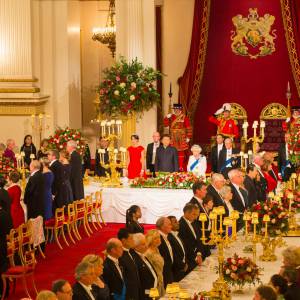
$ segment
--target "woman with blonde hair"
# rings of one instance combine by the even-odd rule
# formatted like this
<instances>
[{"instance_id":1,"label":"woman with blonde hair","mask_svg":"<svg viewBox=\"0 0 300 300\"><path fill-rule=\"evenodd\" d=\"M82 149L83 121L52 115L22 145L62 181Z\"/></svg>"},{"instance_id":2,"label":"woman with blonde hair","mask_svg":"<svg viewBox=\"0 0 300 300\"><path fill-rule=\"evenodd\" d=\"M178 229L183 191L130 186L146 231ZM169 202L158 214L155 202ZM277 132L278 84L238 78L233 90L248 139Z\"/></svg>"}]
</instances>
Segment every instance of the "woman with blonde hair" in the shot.
<instances>
[{"instance_id":1,"label":"woman with blonde hair","mask_svg":"<svg viewBox=\"0 0 300 300\"><path fill-rule=\"evenodd\" d=\"M92 285L93 290L94 290L97 295L97 299L108 300L110 299L110 292L108 287L104 282L101 276L102 276L103 272L103 262L102 258L98 255L92 254L90 254L85 256L82 260L82 262L88 263L92 265L94 268L94 276L95 274L94 282Z\"/></svg>"},{"instance_id":2,"label":"woman with blonde hair","mask_svg":"<svg viewBox=\"0 0 300 300\"><path fill-rule=\"evenodd\" d=\"M164 289L163 274L164 260L159 251L158 247L159 247L161 243L160 234L158 230L154 229L153 230L149 230L146 235L146 240L148 248L145 254L145 255L153 266L157 274L158 280L158 284L157 286L159 293L160 296L163 296L165 292Z\"/></svg>"},{"instance_id":3,"label":"woman with blonde hair","mask_svg":"<svg viewBox=\"0 0 300 300\"><path fill-rule=\"evenodd\" d=\"M191 148L192 155L189 158L189 159L187 167L187 171L190 172L194 173L196 176L200 176L205 177L205 175L207 167L207 161L205 156L201 154L202 150L202 149L200 146L195 144Z\"/></svg>"}]
</instances>

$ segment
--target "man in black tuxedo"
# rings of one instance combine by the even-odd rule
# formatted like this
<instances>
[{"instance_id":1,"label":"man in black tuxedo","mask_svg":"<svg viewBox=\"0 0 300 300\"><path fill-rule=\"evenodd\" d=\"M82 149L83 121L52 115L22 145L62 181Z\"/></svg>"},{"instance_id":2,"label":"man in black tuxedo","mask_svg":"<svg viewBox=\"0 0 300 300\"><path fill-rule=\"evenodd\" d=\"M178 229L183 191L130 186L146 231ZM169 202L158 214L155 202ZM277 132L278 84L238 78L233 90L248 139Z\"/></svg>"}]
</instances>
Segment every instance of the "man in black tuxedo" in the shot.
<instances>
[{"instance_id":1,"label":"man in black tuxedo","mask_svg":"<svg viewBox=\"0 0 300 300\"><path fill-rule=\"evenodd\" d=\"M197 235L196 231L192 223L198 218L199 212L199 207L196 205L191 203L187 203L183 209L184 215L180 218L179 223L179 231L178 235L182 241L184 245L186 251L186 255L188 267L187 273L194 269L197 265L201 265L202 261L205 257L204 255L205 251L199 235Z\"/></svg>"},{"instance_id":2,"label":"man in black tuxedo","mask_svg":"<svg viewBox=\"0 0 300 300\"><path fill-rule=\"evenodd\" d=\"M0 205L3 209L7 211L10 216L11 214L11 202L12 202L10 197L6 189L4 188L7 182L5 178L1 176L0 177Z\"/></svg>"},{"instance_id":3,"label":"man in black tuxedo","mask_svg":"<svg viewBox=\"0 0 300 300\"><path fill-rule=\"evenodd\" d=\"M75 141L71 140L67 142L67 146L66 148L68 152L70 155L70 168L71 166L70 179L71 186L72 188L74 201L76 200L80 200L84 198L84 191L82 173L82 159L80 155L76 150L77 148L77 144Z\"/></svg>"},{"instance_id":4,"label":"man in black tuxedo","mask_svg":"<svg viewBox=\"0 0 300 300\"><path fill-rule=\"evenodd\" d=\"M95 160L95 174L100 177L104 177L106 176L106 172L108 172L110 171L106 169L101 165L100 164L100 155L98 151L98 150L102 149L105 151L104 156L104 163L107 164L109 160L109 155L107 150L108 146L108 140L102 137L100 137L99 140L99 149L96 149Z\"/></svg>"},{"instance_id":5,"label":"man in black tuxedo","mask_svg":"<svg viewBox=\"0 0 300 300\"><path fill-rule=\"evenodd\" d=\"M184 247L183 241L181 239L178 234L179 226L178 220L177 220L175 216L168 216L168 217L171 222L172 229L169 235L168 234L168 239L171 245L173 252L174 261L173 262L173 266L174 282L178 282L183 279L186 273L188 268L186 255L186 251Z\"/></svg>"},{"instance_id":6,"label":"man in black tuxedo","mask_svg":"<svg viewBox=\"0 0 300 300\"><path fill-rule=\"evenodd\" d=\"M30 164L29 168L31 174L27 183L25 190L24 198L24 202L27 206L27 219L34 218L41 216L44 218L44 195L45 191L44 182L44 178L42 172L40 171L41 165L39 161L33 160Z\"/></svg>"},{"instance_id":7,"label":"man in black tuxedo","mask_svg":"<svg viewBox=\"0 0 300 300\"><path fill-rule=\"evenodd\" d=\"M56 150L50 150L48 153L48 158L50 162L49 167L52 172L54 176L54 179L52 185L52 193L54 197L53 207L53 211L54 213L56 208L60 208L68 204L68 199L65 199L66 191L67 188L65 180L64 172L64 168L62 164L58 159L59 159L59 152Z\"/></svg>"},{"instance_id":8,"label":"man in black tuxedo","mask_svg":"<svg viewBox=\"0 0 300 300\"><path fill-rule=\"evenodd\" d=\"M156 225L156 227L159 231L160 235L161 243L159 247L159 251L164 260L163 274L164 282L164 286L166 289L167 284L173 283L174 281L173 266L174 259L174 255L173 250L168 238L172 229L171 221L166 217L161 217L157 220Z\"/></svg>"},{"instance_id":9,"label":"man in black tuxedo","mask_svg":"<svg viewBox=\"0 0 300 300\"><path fill-rule=\"evenodd\" d=\"M248 192L248 206L250 207L259 200L258 197L257 186L256 179L258 175L258 172L256 166L252 164L251 164L247 166L246 173L247 173L244 179L244 186L245 188Z\"/></svg>"},{"instance_id":10,"label":"man in black tuxedo","mask_svg":"<svg viewBox=\"0 0 300 300\"><path fill-rule=\"evenodd\" d=\"M63 279L61 279L54 281L52 284L52 289L51 287L52 292L56 295L58 300L72 300L73 293L72 288L72 287L69 282Z\"/></svg>"},{"instance_id":11,"label":"man in black tuxedo","mask_svg":"<svg viewBox=\"0 0 300 300\"><path fill-rule=\"evenodd\" d=\"M291 175L291 174L295 172L295 168L293 164L290 162L289 157L289 151L288 144L290 140L290 135L289 133L285 133L284 139L285 141L284 143L280 144L278 151L278 169L283 181L288 181Z\"/></svg>"},{"instance_id":12,"label":"man in black tuxedo","mask_svg":"<svg viewBox=\"0 0 300 300\"><path fill-rule=\"evenodd\" d=\"M224 147L224 138L222 134L217 134L216 139L216 145L212 147L211 154L211 164L212 172L217 173L219 169L218 170L219 161L219 157L220 153Z\"/></svg>"},{"instance_id":13,"label":"man in black tuxedo","mask_svg":"<svg viewBox=\"0 0 300 300\"><path fill-rule=\"evenodd\" d=\"M125 297L126 292L126 288L124 275L121 264L120 265L119 259L123 254L123 248L122 244L120 240L116 238L111 238L106 245L106 250L107 256L104 262L103 267L104 265L103 274L103 278L109 288L112 300L115 297Z\"/></svg>"},{"instance_id":14,"label":"man in black tuxedo","mask_svg":"<svg viewBox=\"0 0 300 300\"><path fill-rule=\"evenodd\" d=\"M162 145L156 150L155 165L155 171L158 172L178 172L179 170L178 153L176 148L170 145L171 140L169 135L164 135L162 138Z\"/></svg>"},{"instance_id":15,"label":"man in black tuxedo","mask_svg":"<svg viewBox=\"0 0 300 300\"><path fill-rule=\"evenodd\" d=\"M258 193L257 196L259 200L265 201L267 197L267 181L264 176L263 171L262 173L261 166L262 166L264 162L262 157L261 154L255 154L253 157L253 163L256 167L258 172L257 181L256 179L257 193Z\"/></svg>"},{"instance_id":16,"label":"man in black tuxedo","mask_svg":"<svg viewBox=\"0 0 300 300\"><path fill-rule=\"evenodd\" d=\"M149 299L149 293L151 288L157 288L158 283L158 279L157 274L153 266L144 254L147 250L147 245L145 237L142 233L138 233L133 235L134 243L134 251L131 253L137 267L141 284L142 290L142 295L140 299Z\"/></svg>"},{"instance_id":17,"label":"man in black tuxedo","mask_svg":"<svg viewBox=\"0 0 300 300\"><path fill-rule=\"evenodd\" d=\"M127 228L121 228L118 233L118 239L122 242L123 248L123 255L119 259L120 264L122 267L125 280L126 290L126 299L139 300L142 295L141 285L139 276L138 271L132 256L131 252L134 245L133 240L133 235L129 232Z\"/></svg>"},{"instance_id":18,"label":"man in black tuxedo","mask_svg":"<svg viewBox=\"0 0 300 300\"><path fill-rule=\"evenodd\" d=\"M155 162L156 152L160 145L160 133L158 132L154 132L152 136L153 140L153 142L148 144L147 146L146 157L146 167L153 175L155 178Z\"/></svg>"},{"instance_id":19,"label":"man in black tuxedo","mask_svg":"<svg viewBox=\"0 0 300 300\"><path fill-rule=\"evenodd\" d=\"M226 138L224 142L224 148L220 151L219 158L218 173L222 173L227 180L228 178L228 172L232 169L241 167L240 166L240 159L237 155L239 154L239 150L233 147L232 139L230 138Z\"/></svg>"},{"instance_id":20,"label":"man in black tuxedo","mask_svg":"<svg viewBox=\"0 0 300 300\"><path fill-rule=\"evenodd\" d=\"M72 300L96 300L97 296L94 292L92 288L92 284L93 284L95 278L93 265L90 264L86 262L81 262L76 266L75 273L75 277L76 281L74 285L73 286L73 293Z\"/></svg>"},{"instance_id":21,"label":"man in black tuxedo","mask_svg":"<svg viewBox=\"0 0 300 300\"><path fill-rule=\"evenodd\" d=\"M225 179L223 175L218 173L214 173L211 178L211 185L210 183L207 187L207 194L208 194L213 197L214 207L220 206L224 206L224 202L220 194L220 191L225 184L226 183Z\"/></svg>"}]
</instances>

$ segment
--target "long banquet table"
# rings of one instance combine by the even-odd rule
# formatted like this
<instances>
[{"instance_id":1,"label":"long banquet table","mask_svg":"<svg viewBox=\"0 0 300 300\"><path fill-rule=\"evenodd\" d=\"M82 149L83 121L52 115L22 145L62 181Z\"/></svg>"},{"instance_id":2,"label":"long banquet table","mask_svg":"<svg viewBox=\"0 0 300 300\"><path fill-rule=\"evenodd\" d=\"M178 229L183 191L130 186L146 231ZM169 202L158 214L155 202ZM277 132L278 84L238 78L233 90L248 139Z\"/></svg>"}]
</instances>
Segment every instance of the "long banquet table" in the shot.
<instances>
[{"instance_id":1,"label":"long banquet table","mask_svg":"<svg viewBox=\"0 0 300 300\"><path fill-rule=\"evenodd\" d=\"M85 194L87 195L99 190L103 189L103 202L102 211L105 222L124 223L125 221L126 210L132 205L137 205L141 207L142 213L141 223L150 224L155 224L157 219L162 216L175 215L178 219L183 213L183 206L191 199L193 194L191 190L182 190L178 189L174 190L170 189L148 188L133 188L127 187L117 188L102 188L97 182L91 182L89 185L85 186Z\"/></svg>"}]
</instances>

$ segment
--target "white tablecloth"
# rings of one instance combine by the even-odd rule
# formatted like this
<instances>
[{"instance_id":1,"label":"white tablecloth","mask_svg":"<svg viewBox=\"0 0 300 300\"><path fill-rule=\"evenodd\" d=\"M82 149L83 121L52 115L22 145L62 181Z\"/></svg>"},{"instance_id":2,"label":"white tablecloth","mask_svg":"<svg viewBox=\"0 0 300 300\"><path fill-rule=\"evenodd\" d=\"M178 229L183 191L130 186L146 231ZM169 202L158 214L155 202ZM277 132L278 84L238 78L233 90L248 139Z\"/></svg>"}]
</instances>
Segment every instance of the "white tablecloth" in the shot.
<instances>
[{"instance_id":1,"label":"white tablecloth","mask_svg":"<svg viewBox=\"0 0 300 300\"><path fill-rule=\"evenodd\" d=\"M124 223L125 221L126 210L132 205L137 205L141 207L142 213L141 223L150 224L155 224L157 219L162 216L174 215L178 218L182 216L183 212L183 208L186 203L189 202L193 195L192 190L178 190L150 188L145 189L124 187L122 188L103 188L103 206L102 208L104 220L107 222ZM87 195L101 189L100 185L93 182L85 187L85 194Z\"/></svg>"},{"instance_id":2,"label":"white tablecloth","mask_svg":"<svg viewBox=\"0 0 300 300\"><path fill-rule=\"evenodd\" d=\"M215 271L215 266L218 266L217 259L217 253L214 253L205 261L203 266L197 267L190 273L179 283L180 287L188 290L191 296L200 291L207 291L211 290L213 282L218 278L218 276ZM262 253L262 248L261 244L257 244L257 265L263 268L262 274L260 277L264 284L268 284L271 276L274 274L278 273L282 264L282 250L286 247L278 248L276 249L277 261L273 262L263 262L259 260L259 257ZM243 257L250 257L252 260L254 256L250 253L244 253L243 251L244 247L251 243L246 243L241 241L237 241L229 248L225 249L224 254L225 258L231 257L235 253ZM232 299L237 300L248 299L246 300L252 299L255 291L256 287L250 286L252 287L245 286L243 294L239 294L234 292L232 294ZM293 245L300 246L300 237L288 237L284 239L288 246ZM243 239L243 237L239 237L239 239ZM234 287L230 290L234 291Z\"/></svg>"}]
</instances>

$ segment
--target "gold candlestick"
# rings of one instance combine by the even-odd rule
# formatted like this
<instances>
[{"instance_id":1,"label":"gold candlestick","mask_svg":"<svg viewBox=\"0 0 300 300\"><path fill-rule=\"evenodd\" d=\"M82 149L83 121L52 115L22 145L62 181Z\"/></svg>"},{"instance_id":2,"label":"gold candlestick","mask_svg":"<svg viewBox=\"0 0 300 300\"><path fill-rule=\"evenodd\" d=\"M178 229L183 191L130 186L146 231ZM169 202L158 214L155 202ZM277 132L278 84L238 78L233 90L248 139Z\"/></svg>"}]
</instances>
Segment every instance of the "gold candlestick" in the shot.
<instances>
[{"instance_id":1,"label":"gold candlestick","mask_svg":"<svg viewBox=\"0 0 300 300\"><path fill-rule=\"evenodd\" d=\"M244 122L243 127L243 133L242 142L245 144L249 144L247 143L252 142L253 151L253 155L257 153L258 146L260 142L261 144L264 140L265 135L264 134L265 125L265 121L261 120L260 123L260 131L258 136L257 133L258 121L254 121L252 126L253 130L253 137L248 138L247 131L248 126L248 122Z\"/></svg>"}]
</instances>

